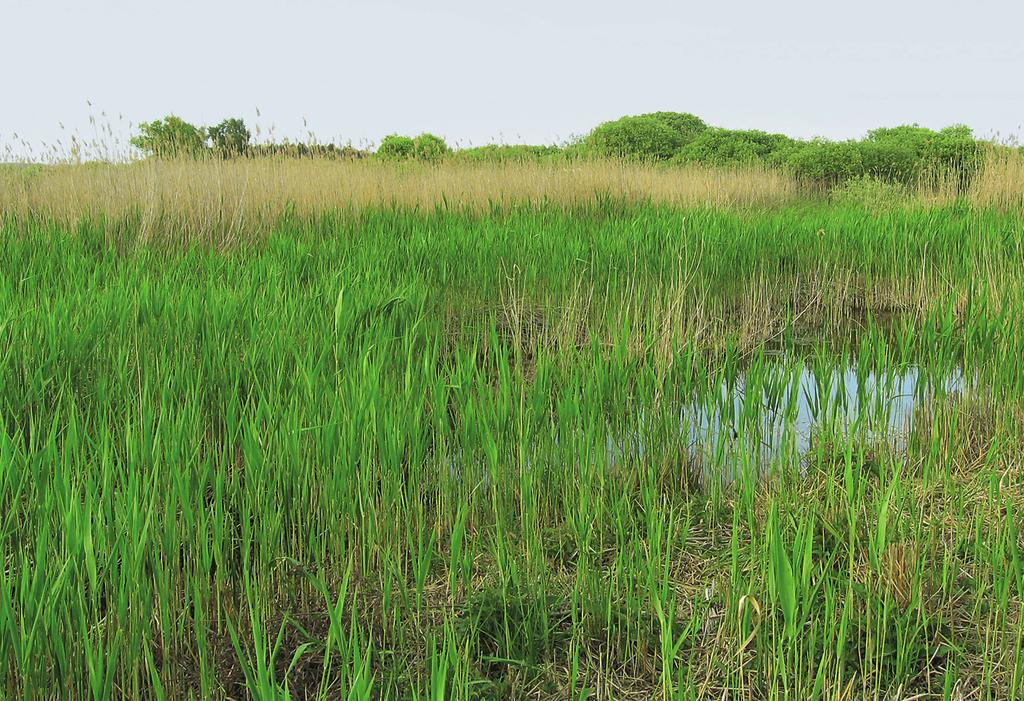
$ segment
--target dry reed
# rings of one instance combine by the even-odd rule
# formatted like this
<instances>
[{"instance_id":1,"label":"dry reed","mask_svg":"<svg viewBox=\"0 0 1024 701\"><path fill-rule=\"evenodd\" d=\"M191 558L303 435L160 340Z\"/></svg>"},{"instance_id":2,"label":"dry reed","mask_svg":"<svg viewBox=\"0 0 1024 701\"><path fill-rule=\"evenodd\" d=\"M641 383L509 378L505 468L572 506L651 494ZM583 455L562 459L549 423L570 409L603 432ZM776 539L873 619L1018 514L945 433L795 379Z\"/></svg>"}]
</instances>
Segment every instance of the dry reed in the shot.
<instances>
[{"instance_id":1,"label":"dry reed","mask_svg":"<svg viewBox=\"0 0 1024 701\"><path fill-rule=\"evenodd\" d=\"M567 207L586 206L604 198L629 203L648 201L670 205L736 208L766 208L822 197L821 191L803 185L787 174L766 168L662 167L609 160L493 163L445 162L437 165L357 160L258 158L233 160L148 160L125 163L95 163L0 167L0 218L31 219L66 224L103 219L107 230L132 241L194 241L223 245L259 239L269 233L286 213L301 217L387 206L459 209L477 211L522 204L550 204ZM964 198L974 206L1004 210L1024 209L1024 155L1017 149L993 146L965 194L952 179L932 180L913 189L907 205L941 206Z\"/></svg>"},{"instance_id":2,"label":"dry reed","mask_svg":"<svg viewBox=\"0 0 1024 701\"><path fill-rule=\"evenodd\" d=\"M1024 209L1024 153L1019 149L1004 147L995 147L990 151L980 172L972 182L968 198L975 206L991 207L1003 210Z\"/></svg>"},{"instance_id":3,"label":"dry reed","mask_svg":"<svg viewBox=\"0 0 1024 701\"><path fill-rule=\"evenodd\" d=\"M301 217L327 212L358 210L374 206L439 207L485 211L496 206L549 203L568 207L583 206L603 198L632 202L648 201L677 205L728 207L763 207L789 203L801 196L797 183L787 175L763 169L662 168L611 161L587 161L572 163L448 164L393 164L371 161L266 158L260 159L181 161L150 160L126 164L55 165L26 169L0 169L0 211L6 216L72 223L101 217L107 222L125 222L139 240L166 239L228 243L265 235L286 212Z\"/></svg>"}]
</instances>

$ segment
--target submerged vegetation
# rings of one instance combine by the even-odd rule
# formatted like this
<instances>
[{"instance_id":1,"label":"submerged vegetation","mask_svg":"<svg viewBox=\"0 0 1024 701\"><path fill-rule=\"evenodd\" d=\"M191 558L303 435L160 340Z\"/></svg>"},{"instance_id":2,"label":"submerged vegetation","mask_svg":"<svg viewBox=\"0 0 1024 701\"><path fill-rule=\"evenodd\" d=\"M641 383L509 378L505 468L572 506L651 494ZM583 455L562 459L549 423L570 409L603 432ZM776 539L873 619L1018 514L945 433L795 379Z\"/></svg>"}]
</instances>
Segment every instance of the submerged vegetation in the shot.
<instances>
[{"instance_id":1,"label":"submerged vegetation","mask_svg":"<svg viewBox=\"0 0 1024 701\"><path fill-rule=\"evenodd\" d=\"M238 158L244 125L227 121L211 132L219 156L0 169L0 676L4 698L303 699L1004 699L1024 696L1024 539L1024 168L1016 151L990 149L966 181L956 169L929 179L864 175L823 186L761 161L656 165L612 158L570 159L539 146L450 151L436 136L389 140L396 153L420 149L422 158ZM677 120L672 132L684 156L724 139L698 120ZM642 117L665 125L665 112Z\"/></svg>"}]
</instances>

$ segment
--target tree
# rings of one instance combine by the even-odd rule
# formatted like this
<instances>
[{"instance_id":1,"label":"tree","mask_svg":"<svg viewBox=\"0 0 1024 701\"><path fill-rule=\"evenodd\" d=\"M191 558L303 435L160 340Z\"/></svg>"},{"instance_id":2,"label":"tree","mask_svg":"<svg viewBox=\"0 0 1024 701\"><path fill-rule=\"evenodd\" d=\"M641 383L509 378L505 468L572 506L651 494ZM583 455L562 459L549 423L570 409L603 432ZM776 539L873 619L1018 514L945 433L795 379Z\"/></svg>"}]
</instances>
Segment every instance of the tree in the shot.
<instances>
[{"instance_id":1,"label":"tree","mask_svg":"<svg viewBox=\"0 0 1024 701\"><path fill-rule=\"evenodd\" d=\"M199 157L206 149L206 135L204 129L191 124L172 114L161 120L139 124L140 134L130 140L133 145L150 155L162 158L189 157Z\"/></svg>"},{"instance_id":2,"label":"tree","mask_svg":"<svg viewBox=\"0 0 1024 701\"><path fill-rule=\"evenodd\" d=\"M378 156L391 159L404 159L411 158L414 152L414 141L411 137L394 134L385 137L381 142L376 152Z\"/></svg>"},{"instance_id":3,"label":"tree","mask_svg":"<svg viewBox=\"0 0 1024 701\"><path fill-rule=\"evenodd\" d=\"M448 153L450 149L442 138L429 133L422 133L413 139L413 154L416 159L427 161L436 161Z\"/></svg>"},{"instance_id":4,"label":"tree","mask_svg":"<svg viewBox=\"0 0 1024 701\"><path fill-rule=\"evenodd\" d=\"M227 158L241 156L248 153L251 134L242 119L236 118L229 118L208 129L209 138L216 153L222 157Z\"/></svg>"}]
</instances>

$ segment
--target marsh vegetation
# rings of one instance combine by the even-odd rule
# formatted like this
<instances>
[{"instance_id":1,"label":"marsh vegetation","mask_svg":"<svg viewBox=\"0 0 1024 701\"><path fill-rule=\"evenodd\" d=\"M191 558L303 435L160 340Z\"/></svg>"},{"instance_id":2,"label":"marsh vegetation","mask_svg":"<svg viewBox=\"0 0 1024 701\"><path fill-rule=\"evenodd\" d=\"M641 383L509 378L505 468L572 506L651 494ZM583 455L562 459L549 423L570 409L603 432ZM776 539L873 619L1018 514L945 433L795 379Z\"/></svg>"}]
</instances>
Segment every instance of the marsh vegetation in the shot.
<instances>
[{"instance_id":1,"label":"marsh vegetation","mask_svg":"<svg viewBox=\"0 0 1024 701\"><path fill-rule=\"evenodd\" d=\"M1024 695L1024 540L1024 223L1020 158L1010 150L992 151L966 187L957 179L826 187L765 164L654 164L603 158L413 162L368 158L179 158L0 170L0 695L10 698L679 699L1008 699Z\"/></svg>"}]
</instances>

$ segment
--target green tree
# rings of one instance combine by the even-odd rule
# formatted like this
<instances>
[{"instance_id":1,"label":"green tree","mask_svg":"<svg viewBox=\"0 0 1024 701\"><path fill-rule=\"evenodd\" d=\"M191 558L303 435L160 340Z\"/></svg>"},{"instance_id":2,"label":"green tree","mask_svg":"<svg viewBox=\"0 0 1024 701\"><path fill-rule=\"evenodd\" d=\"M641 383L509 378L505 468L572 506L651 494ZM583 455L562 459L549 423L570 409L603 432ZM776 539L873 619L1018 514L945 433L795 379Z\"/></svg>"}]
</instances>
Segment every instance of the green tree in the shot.
<instances>
[{"instance_id":1,"label":"green tree","mask_svg":"<svg viewBox=\"0 0 1024 701\"><path fill-rule=\"evenodd\" d=\"M415 151L414 139L410 137L396 134L392 134L384 137L377 149L376 154L381 157L390 159L401 160L408 159L412 157Z\"/></svg>"},{"instance_id":2,"label":"green tree","mask_svg":"<svg viewBox=\"0 0 1024 701\"><path fill-rule=\"evenodd\" d=\"M140 133L130 140L131 144L142 150L147 154L161 158L188 157L199 157L206 149L206 135L204 129L191 124L173 115L169 115L162 120L141 123L139 127Z\"/></svg>"},{"instance_id":3,"label":"green tree","mask_svg":"<svg viewBox=\"0 0 1024 701\"><path fill-rule=\"evenodd\" d=\"M416 159L428 161L437 161L450 151L445 141L441 138L435 135L428 133L422 133L413 139L413 155Z\"/></svg>"},{"instance_id":4,"label":"green tree","mask_svg":"<svg viewBox=\"0 0 1024 701\"><path fill-rule=\"evenodd\" d=\"M208 134L214 150L220 156L226 158L241 156L248 153L251 135L243 120L238 118L228 118L214 126L208 128Z\"/></svg>"},{"instance_id":5,"label":"green tree","mask_svg":"<svg viewBox=\"0 0 1024 701\"><path fill-rule=\"evenodd\" d=\"M377 155L383 158L394 160L408 160L437 161L451 150L442 138L429 133L422 133L414 138L394 134L386 136L382 141L377 150Z\"/></svg>"}]
</instances>

